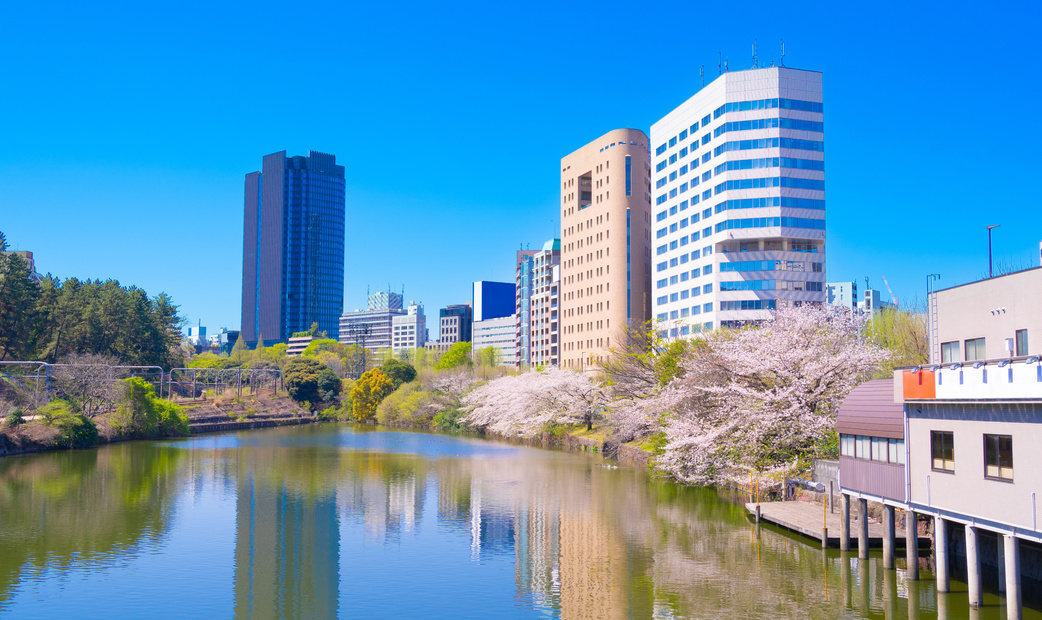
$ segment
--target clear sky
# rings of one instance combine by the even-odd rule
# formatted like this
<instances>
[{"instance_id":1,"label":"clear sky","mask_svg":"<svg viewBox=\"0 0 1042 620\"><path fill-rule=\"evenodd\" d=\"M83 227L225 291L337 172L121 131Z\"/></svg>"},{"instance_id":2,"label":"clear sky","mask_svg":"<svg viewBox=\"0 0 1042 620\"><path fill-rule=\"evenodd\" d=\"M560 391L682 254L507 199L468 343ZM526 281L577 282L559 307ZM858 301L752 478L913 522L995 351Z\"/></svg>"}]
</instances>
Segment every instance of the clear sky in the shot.
<instances>
[{"instance_id":1,"label":"clear sky","mask_svg":"<svg viewBox=\"0 0 1042 620\"><path fill-rule=\"evenodd\" d=\"M1042 231L1042 124L1036 116L1042 96L1037 3L812 3L742 2L441 3L285 2L84 3L43 1L8 3L1 20L0 228L14 248L35 251L39 270L61 277L112 278L154 294L168 292L191 324L238 329L240 316L244 174L259 169L262 155L283 150L304 156L309 149L335 153L347 176L346 310L365 306L366 287L391 288L425 304L429 317L444 305L469 300L474 279L512 281L515 249L540 246L557 231L559 159L613 128L649 126L700 89L699 67L713 80L720 52L733 70L752 68L751 45L758 39L760 65L779 61L779 40L786 41L785 65L824 72L828 277L883 289L884 274L903 304L925 297L925 274L941 273L940 287L976 280L987 273L987 225L994 224L995 265L1036 266Z\"/></svg>"}]
</instances>

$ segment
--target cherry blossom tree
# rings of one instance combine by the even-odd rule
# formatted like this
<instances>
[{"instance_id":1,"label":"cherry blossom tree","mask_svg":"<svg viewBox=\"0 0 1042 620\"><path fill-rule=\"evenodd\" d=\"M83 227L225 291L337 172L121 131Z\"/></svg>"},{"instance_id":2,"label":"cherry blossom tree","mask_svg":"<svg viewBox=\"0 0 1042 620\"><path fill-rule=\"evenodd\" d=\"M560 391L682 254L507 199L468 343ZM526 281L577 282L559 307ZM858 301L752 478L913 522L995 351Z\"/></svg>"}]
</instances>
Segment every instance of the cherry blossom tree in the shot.
<instances>
[{"instance_id":1,"label":"cherry blossom tree","mask_svg":"<svg viewBox=\"0 0 1042 620\"><path fill-rule=\"evenodd\" d=\"M590 429L595 418L607 404L608 390L585 374L555 367L551 367L541 371L532 371L496 379L471 391L462 399L467 415L465 419L469 425L507 436L531 436L541 432L548 424L586 424Z\"/></svg>"},{"instance_id":2,"label":"cherry blossom tree","mask_svg":"<svg viewBox=\"0 0 1042 620\"><path fill-rule=\"evenodd\" d=\"M721 330L705 335L707 347L695 347L683 363L685 372L643 405L644 411L668 412L663 421L668 442L657 464L677 479L704 485L742 476L750 469L772 473L792 466L797 459L813 456L816 447L834 427L836 410L846 395L859 383L868 379L891 354L861 338L862 319L821 306L781 307L764 324L739 330Z\"/></svg>"}]
</instances>

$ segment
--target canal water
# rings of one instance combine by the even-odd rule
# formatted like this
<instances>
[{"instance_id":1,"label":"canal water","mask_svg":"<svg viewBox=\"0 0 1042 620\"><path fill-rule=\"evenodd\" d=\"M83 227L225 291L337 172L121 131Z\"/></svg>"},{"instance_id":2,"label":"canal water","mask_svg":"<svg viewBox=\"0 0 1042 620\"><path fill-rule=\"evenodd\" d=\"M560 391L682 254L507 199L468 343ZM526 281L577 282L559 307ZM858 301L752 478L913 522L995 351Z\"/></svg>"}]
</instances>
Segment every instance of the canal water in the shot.
<instances>
[{"instance_id":1,"label":"canal water","mask_svg":"<svg viewBox=\"0 0 1042 620\"><path fill-rule=\"evenodd\" d=\"M642 468L619 466L596 455L537 449L471 438L326 425L310 425L153 442L122 443L91 450L0 459L0 617L20 618L335 618L1002 618L1005 612L997 595L987 595L982 610L968 609L965 584L953 582L953 593L937 595L928 571L921 582L905 582L903 571L883 571L881 556L859 563L855 554L827 553L790 534L750 524L743 506L711 489L688 488L655 478ZM1028 609L1024 617L1042 617Z\"/></svg>"}]
</instances>

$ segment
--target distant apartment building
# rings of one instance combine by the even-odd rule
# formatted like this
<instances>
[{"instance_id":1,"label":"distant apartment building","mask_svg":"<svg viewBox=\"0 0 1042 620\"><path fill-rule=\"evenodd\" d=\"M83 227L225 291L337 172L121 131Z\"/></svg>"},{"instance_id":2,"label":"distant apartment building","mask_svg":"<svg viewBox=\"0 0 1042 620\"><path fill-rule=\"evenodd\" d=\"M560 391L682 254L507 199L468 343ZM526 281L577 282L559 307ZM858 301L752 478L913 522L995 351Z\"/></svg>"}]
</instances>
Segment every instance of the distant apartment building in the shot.
<instances>
[{"instance_id":1,"label":"distant apartment building","mask_svg":"<svg viewBox=\"0 0 1042 620\"><path fill-rule=\"evenodd\" d=\"M475 355L479 350L492 347L497 350L498 365L514 367L516 358L516 341L515 337L516 321L515 315L511 314L504 317L492 318L473 322L472 335L472 351Z\"/></svg>"},{"instance_id":2,"label":"distant apartment building","mask_svg":"<svg viewBox=\"0 0 1042 620\"><path fill-rule=\"evenodd\" d=\"M393 329L394 319L408 314L402 307L402 295L389 292L368 295L369 305L366 310L358 310L343 313L340 318L339 329L339 343L347 345L359 344L370 350L377 350L391 348L393 343Z\"/></svg>"},{"instance_id":3,"label":"distant apartment building","mask_svg":"<svg viewBox=\"0 0 1042 620\"><path fill-rule=\"evenodd\" d=\"M515 284L515 333L516 351L515 368L527 368L530 359L531 349L531 308L534 277L534 257L539 250L527 250L521 249L516 252Z\"/></svg>"},{"instance_id":4,"label":"distant apartment building","mask_svg":"<svg viewBox=\"0 0 1042 620\"><path fill-rule=\"evenodd\" d=\"M857 312L859 300L857 283L854 281L845 281L843 282L836 282L826 283L826 301L830 306L840 307L855 313Z\"/></svg>"},{"instance_id":5,"label":"distant apartment building","mask_svg":"<svg viewBox=\"0 0 1042 620\"><path fill-rule=\"evenodd\" d=\"M585 371L605 361L612 346L624 337L628 326L647 322L651 309L651 205L648 137L639 129L618 129L608 133L563 158L561 164L560 344L560 365Z\"/></svg>"},{"instance_id":6,"label":"distant apartment building","mask_svg":"<svg viewBox=\"0 0 1042 620\"><path fill-rule=\"evenodd\" d=\"M440 343L448 345L457 342L471 342L472 338L473 311L470 303L451 305L439 310L440 326L439 339Z\"/></svg>"},{"instance_id":7,"label":"distant apartment building","mask_svg":"<svg viewBox=\"0 0 1042 620\"><path fill-rule=\"evenodd\" d=\"M897 304L889 301L884 301L880 291L867 288L863 291L862 297L858 303L858 309L859 313L865 315L870 319L885 310L898 310Z\"/></svg>"},{"instance_id":8,"label":"distant apartment building","mask_svg":"<svg viewBox=\"0 0 1042 620\"><path fill-rule=\"evenodd\" d=\"M945 364L1018 357L1042 354L1042 266L933 292L931 302L934 309L931 328L931 362Z\"/></svg>"},{"instance_id":9,"label":"distant apartment building","mask_svg":"<svg viewBox=\"0 0 1042 620\"><path fill-rule=\"evenodd\" d=\"M767 318L778 302L824 302L825 200L822 75L818 72L776 67L725 73L652 125L654 245L654 316L667 337L684 337L722 326L734 327Z\"/></svg>"},{"instance_id":10,"label":"distant apartment building","mask_svg":"<svg viewBox=\"0 0 1042 620\"><path fill-rule=\"evenodd\" d=\"M516 274L517 288L515 307L516 324L515 329L516 351L515 368L527 368L532 365L551 366L559 365L560 258L561 252L561 239L553 239L546 242L541 250L519 252Z\"/></svg>"},{"instance_id":11,"label":"distant apartment building","mask_svg":"<svg viewBox=\"0 0 1042 620\"><path fill-rule=\"evenodd\" d=\"M424 347L426 343L426 319L422 303L411 301L404 315L394 316L392 320L392 349L396 355L403 350L410 350Z\"/></svg>"},{"instance_id":12,"label":"distant apartment building","mask_svg":"<svg viewBox=\"0 0 1042 620\"><path fill-rule=\"evenodd\" d=\"M263 157L262 171L246 174L242 294L242 336L251 347L262 337L269 343L287 341L294 332L308 331L314 322L331 338L337 338L339 327L338 319L343 307L345 216L345 190L344 167L336 164L334 155L311 151L308 156L287 157L283 151Z\"/></svg>"}]
</instances>

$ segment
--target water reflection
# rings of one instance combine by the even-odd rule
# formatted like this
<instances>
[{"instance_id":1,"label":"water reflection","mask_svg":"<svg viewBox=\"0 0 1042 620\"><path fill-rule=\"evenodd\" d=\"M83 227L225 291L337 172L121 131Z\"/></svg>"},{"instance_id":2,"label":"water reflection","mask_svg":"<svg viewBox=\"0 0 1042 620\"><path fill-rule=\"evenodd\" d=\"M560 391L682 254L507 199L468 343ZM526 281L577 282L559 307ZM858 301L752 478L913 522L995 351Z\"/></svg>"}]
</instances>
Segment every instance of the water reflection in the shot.
<instances>
[{"instance_id":1,"label":"water reflection","mask_svg":"<svg viewBox=\"0 0 1042 620\"><path fill-rule=\"evenodd\" d=\"M881 556L859 561L855 554L821 550L790 534L751 524L742 507L713 490L684 488L653 478L645 470L618 466L595 457L418 433L384 433L329 425L197 438L181 442L123 444L86 452L42 455L0 461L0 613L40 615L51 581L60 580L63 599L83 616L141 615L142 600L113 596L114 586L88 578L95 571L146 583L147 602L186 614L246 618L418 617L701 618L997 618L1005 615L994 594L982 610L969 610L964 587L953 583L955 592L938 596L926 570L922 582L907 582L902 571L883 570ZM182 579L170 579L171 570L184 572ZM204 579L199 567L214 566Z\"/></svg>"}]
</instances>

